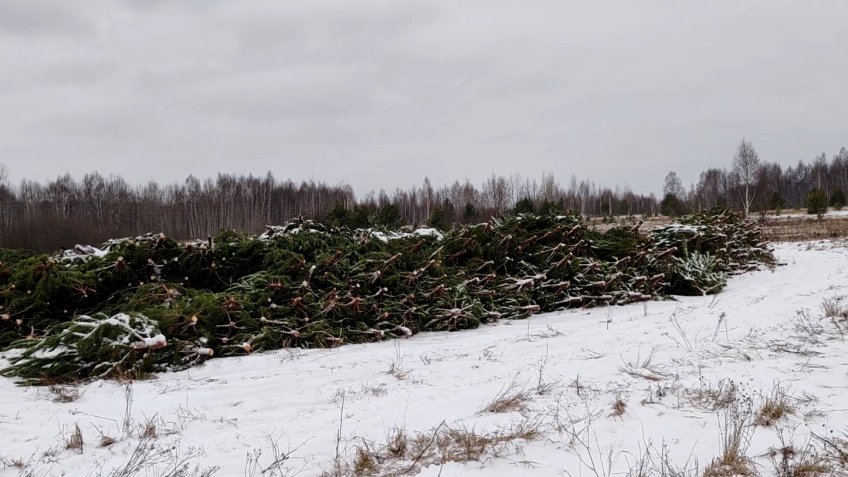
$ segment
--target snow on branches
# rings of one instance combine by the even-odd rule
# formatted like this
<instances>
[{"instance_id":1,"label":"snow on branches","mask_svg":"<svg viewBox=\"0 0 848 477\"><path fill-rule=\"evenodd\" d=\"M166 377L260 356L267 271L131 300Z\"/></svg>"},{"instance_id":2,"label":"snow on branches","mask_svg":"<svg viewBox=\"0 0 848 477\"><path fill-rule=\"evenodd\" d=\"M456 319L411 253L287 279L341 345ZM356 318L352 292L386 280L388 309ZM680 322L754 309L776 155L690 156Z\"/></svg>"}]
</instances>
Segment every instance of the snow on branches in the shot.
<instances>
[{"instance_id":1,"label":"snow on branches","mask_svg":"<svg viewBox=\"0 0 848 477\"><path fill-rule=\"evenodd\" d=\"M728 275L772 264L773 259L755 224L732 212L716 211L682 218L679 222L640 235L637 227L615 227L603 233L590 228L576 215L523 215L502 218L444 233L431 229L397 232L333 228L301 217L256 237L227 230L206 242L180 243L159 234L110 241L98 249L79 248L86 258L74 260L4 254L14 260L0 268L0 346L22 350L2 373L33 381L69 377L97 377L124 372L143 372L192 366L212 356L228 356L289 347L327 347L405 337L424 331L455 331L502 319L521 319L536 313L575 307L626 304L676 294L713 294L723 289Z\"/></svg>"}]
</instances>

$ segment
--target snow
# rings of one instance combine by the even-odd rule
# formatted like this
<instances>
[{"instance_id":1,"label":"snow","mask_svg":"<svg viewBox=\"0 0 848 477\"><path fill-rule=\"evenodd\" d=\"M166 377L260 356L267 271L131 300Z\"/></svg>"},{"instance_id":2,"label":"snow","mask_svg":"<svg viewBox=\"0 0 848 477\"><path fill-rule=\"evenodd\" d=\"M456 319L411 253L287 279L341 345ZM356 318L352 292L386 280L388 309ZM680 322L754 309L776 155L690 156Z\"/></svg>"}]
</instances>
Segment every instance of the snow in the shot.
<instances>
[{"instance_id":1,"label":"snow","mask_svg":"<svg viewBox=\"0 0 848 477\"><path fill-rule=\"evenodd\" d=\"M432 237L440 241L444 237L444 233L434 228L428 228L408 229L405 231L389 231L370 229L356 229L354 233L372 237L383 242L400 239L414 237ZM323 229L306 227L310 223L306 222L305 225L293 224L289 224L281 226L266 226L266 231L258 236L258 240L269 240L281 236L303 233L314 233L321 234L328 233Z\"/></svg>"},{"instance_id":2,"label":"snow","mask_svg":"<svg viewBox=\"0 0 848 477\"><path fill-rule=\"evenodd\" d=\"M141 341L133 344L133 347L137 349L154 349L163 348L167 345L167 341L165 336L161 334L158 334L152 337L141 337ZM197 353L200 354L205 354L203 353Z\"/></svg>"},{"instance_id":3,"label":"snow","mask_svg":"<svg viewBox=\"0 0 848 477\"><path fill-rule=\"evenodd\" d=\"M35 475L104 475L126 463L139 442L138 428L155 421L160 433L154 444L163 449L202 449L204 453L189 462L220 467L219 476L244 475L249 456L257 456L262 470L273 464L273 445L292 454L284 463L289 475L316 476L331 469L337 445L341 456L351 463L355 447L370 439L378 446L394 428L405 428L409 434L431 434L440 426L463 426L485 434L528 420L541 426L543 436L480 461L426 466L418 476L529 476L594 475L587 462L612 461L611 475L624 475L646 448L663 449L674 463L706 466L720 451L722 413L705 408L697 398L699 390L736 388L756 404L779 383L792 397L796 412L773 427L753 426L749 451L764 475L773 475L766 451L780 446L779 429L801 449L813 435L838 436L848 428L848 345L830 320L822 317L823 300L848 295L848 244L839 242L779 244L775 251L783 267L731 277L725 290L716 295L604 308L571 310L454 333L424 333L407 339L321 350L288 350L213 360L192 369L126 385L109 380L81 385L79 400L55 403L47 388L19 387L9 378L0 378L0 476L20 475L12 460L30 461ZM527 391L529 398L522 410L496 414L480 410L509 388ZM85 442L82 454L65 448L64 440L78 424ZM109 447L97 447L100 433L118 440ZM613 403L624 402L623 414L614 416ZM163 475L152 471L138 475Z\"/></svg>"},{"instance_id":4,"label":"snow","mask_svg":"<svg viewBox=\"0 0 848 477\"><path fill-rule=\"evenodd\" d=\"M373 237L383 242L405 238L414 237L432 237L438 240L443 240L444 234L438 230L433 228L420 228L409 232L383 231L369 229L367 232Z\"/></svg>"},{"instance_id":5,"label":"snow","mask_svg":"<svg viewBox=\"0 0 848 477\"><path fill-rule=\"evenodd\" d=\"M266 226L266 231L257 237L260 240L270 240L277 237L288 235L293 235L303 233L310 233L323 234L327 232L324 230L302 226L295 224L290 224L281 226L271 225Z\"/></svg>"},{"instance_id":6,"label":"snow","mask_svg":"<svg viewBox=\"0 0 848 477\"><path fill-rule=\"evenodd\" d=\"M81 245L77 244L74 248L63 251L59 259L64 262L87 261L92 258L101 258L108 254L108 248L101 249L90 245Z\"/></svg>"}]
</instances>

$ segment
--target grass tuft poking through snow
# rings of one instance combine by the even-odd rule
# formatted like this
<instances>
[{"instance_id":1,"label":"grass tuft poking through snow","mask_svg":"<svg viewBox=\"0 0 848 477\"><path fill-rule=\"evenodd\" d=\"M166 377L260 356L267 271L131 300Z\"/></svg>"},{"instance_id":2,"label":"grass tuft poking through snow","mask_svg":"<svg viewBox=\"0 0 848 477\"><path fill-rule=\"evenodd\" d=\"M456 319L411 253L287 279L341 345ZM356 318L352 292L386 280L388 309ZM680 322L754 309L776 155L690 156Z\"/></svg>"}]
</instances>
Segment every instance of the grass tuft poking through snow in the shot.
<instances>
[{"instance_id":1,"label":"grass tuft poking through snow","mask_svg":"<svg viewBox=\"0 0 848 477\"><path fill-rule=\"evenodd\" d=\"M83 448L84 442L81 430L78 424L75 424L74 429L71 434L67 439L65 444L65 448L69 450L73 450L81 454L83 453Z\"/></svg>"},{"instance_id":2,"label":"grass tuft poking through snow","mask_svg":"<svg viewBox=\"0 0 848 477\"><path fill-rule=\"evenodd\" d=\"M516 412L524 410L531 396L529 392L524 389L518 389L514 381L507 386L504 386L492 400L483 408L482 412L495 413L499 413Z\"/></svg>"},{"instance_id":3,"label":"grass tuft poking through snow","mask_svg":"<svg viewBox=\"0 0 848 477\"><path fill-rule=\"evenodd\" d=\"M48 387L49 392L52 394L52 401L59 403L70 403L76 401L83 395L77 386L61 385L55 384Z\"/></svg>"},{"instance_id":4,"label":"grass tuft poking through snow","mask_svg":"<svg viewBox=\"0 0 848 477\"><path fill-rule=\"evenodd\" d=\"M758 474L754 460L748 453L754 429L752 425L752 404L750 399L745 399L719 413L719 422L721 437L721 444L720 455L713 460L704 471L703 477L731 477L738 476L742 477L757 476Z\"/></svg>"},{"instance_id":5,"label":"grass tuft poking through snow","mask_svg":"<svg viewBox=\"0 0 848 477\"><path fill-rule=\"evenodd\" d=\"M612 403L612 411L609 416L615 418L620 418L625 414L627 407L626 403L620 396Z\"/></svg>"},{"instance_id":6,"label":"grass tuft poking through snow","mask_svg":"<svg viewBox=\"0 0 848 477\"><path fill-rule=\"evenodd\" d=\"M811 441L799 448L779 430L778 435L780 442L779 448L771 448L767 453L775 477L823 477L837 475L837 467L824 450Z\"/></svg>"},{"instance_id":7,"label":"grass tuft poking through snow","mask_svg":"<svg viewBox=\"0 0 848 477\"><path fill-rule=\"evenodd\" d=\"M773 425L785 417L795 413L795 409L791 402L791 398L786 389L782 387L779 383L776 383L770 395L766 396L761 405L755 421L756 425L768 427Z\"/></svg>"}]
</instances>

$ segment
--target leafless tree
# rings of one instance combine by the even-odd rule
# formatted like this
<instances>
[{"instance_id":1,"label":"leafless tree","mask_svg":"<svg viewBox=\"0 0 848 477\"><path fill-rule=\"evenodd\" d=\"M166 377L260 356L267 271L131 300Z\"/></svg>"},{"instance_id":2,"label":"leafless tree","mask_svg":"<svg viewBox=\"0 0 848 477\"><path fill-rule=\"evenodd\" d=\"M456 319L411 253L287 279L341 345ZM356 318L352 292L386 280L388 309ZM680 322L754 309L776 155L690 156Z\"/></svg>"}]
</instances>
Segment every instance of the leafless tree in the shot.
<instances>
[{"instance_id":1,"label":"leafless tree","mask_svg":"<svg viewBox=\"0 0 848 477\"><path fill-rule=\"evenodd\" d=\"M77 180L67 173L44 183L24 179L15 187L6 180L0 181L0 247L21 247L44 252L79 243L97 244L109 238L161 231L177 239L205 238L226 227L253 233L262 231L265 225L279 223L300 214L319 219L326 218L335 209L364 212L367 220L372 220L379 208L391 205L397 207L402 223L423 225L438 206L453 223L485 220L511 212L519 198L529 197L537 208L545 203L550 207L574 210L590 216L615 213L655 213L657 199L651 195L637 195L629 189L602 187L588 180L579 181L573 175L567 191L556 182L552 173L544 173L540 180L526 179L518 174L505 176L492 173L479 187L467 179L436 188L427 178L421 186L366 194L358 199L348 184L330 185L314 181L276 180L270 172L263 177L222 174L204 180L191 176L179 183L165 184L153 182L132 185L119 176L105 177L94 171Z\"/></svg>"},{"instance_id":2,"label":"leafless tree","mask_svg":"<svg viewBox=\"0 0 848 477\"><path fill-rule=\"evenodd\" d=\"M735 154L733 164L733 173L739 185L742 198L743 209L745 216L749 216L750 207L754 200L756 193L756 189L757 175L759 171L760 161L757 153L752 144L743 138L740 143Z\"/></svg>"},{"instance_id":3,"label":"leafless tree","mask_svg":"<svg viewBox=\"0 0 848 477\"><path fill-rule=\"evenodd\" d=\"M672 170L673 171L668 172L665 178L663 192L665 196L671 195L680 200L684 199L684 190L680 179L676 172Z\"/></svg>"}]
</instances>

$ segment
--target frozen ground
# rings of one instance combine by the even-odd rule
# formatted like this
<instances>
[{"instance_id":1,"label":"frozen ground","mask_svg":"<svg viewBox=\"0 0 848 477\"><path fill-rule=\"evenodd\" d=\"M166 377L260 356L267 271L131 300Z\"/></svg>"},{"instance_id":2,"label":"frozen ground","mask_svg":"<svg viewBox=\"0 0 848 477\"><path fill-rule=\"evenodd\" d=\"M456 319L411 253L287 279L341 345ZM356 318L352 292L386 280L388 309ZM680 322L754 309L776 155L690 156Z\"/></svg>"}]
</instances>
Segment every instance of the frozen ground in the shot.
<instances>
[{"instance_id":1,"label":"frozen ground","mask_svg":"<svg viewBox=\"0 0 848 477\"><path fill-rule=\"evenodd\" d=\"M810 446L825 454L828 441L837 444L848 428L848 347L835 320L823 317L822 302L848 294L848 244L819 242L778 245L777 254L784 266L731 279L726 290L715 297L687 297L672 301L548 314L463 332L422 334L406 340L311 351L291 350L209 361L205 366L136 383L96 382L80 388L81 397L62 403L49 389L17 387L11 380L0 378L0 470L0 475L200 475L168 473L176 461L221 469L214 475L353 475L352 465L376 475L469 476L625 475L641 463L661 469L665 462L690 470L685 475L699 475L723 450L721 442L738 422L744 450L764 476L776 474L768 450L793 445L800 453ZM762 404L779 386L792 412L773 423L755 423ZM498 396L515 399L498 413L484 410ZM406 448L385 445L400 429L408 436ZM79 425L83 449L66 449ZM116 440L111 446L99 446L103 436ZM134 459L141 461L136 474L131 467ZM531 441L507 434L516 431Z\"/></svg>"}]
</instances>

